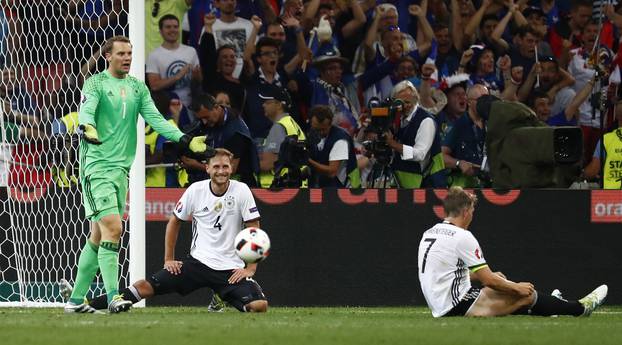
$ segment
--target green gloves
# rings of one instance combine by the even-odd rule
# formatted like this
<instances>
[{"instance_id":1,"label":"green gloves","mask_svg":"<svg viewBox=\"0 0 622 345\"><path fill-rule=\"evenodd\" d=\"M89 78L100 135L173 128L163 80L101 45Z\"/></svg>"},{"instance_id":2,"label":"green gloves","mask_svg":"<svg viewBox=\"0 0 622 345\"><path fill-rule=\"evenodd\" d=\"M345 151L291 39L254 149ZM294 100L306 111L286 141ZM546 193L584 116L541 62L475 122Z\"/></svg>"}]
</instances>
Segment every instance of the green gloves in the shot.
<instances>
[{"instance_id":1,"label":"green gloves","mask_svg":"<svg viewBox=\"0 0 622 345\"><path fill-rule=\"evenodd\" d=\"M213 148L209 147L205 142L207 138L204 136L199 136L193 137L187 134L180 137L179 144L182 150L183 151L188 150L195 154L199 154L202 156L213 156Z\"/></svg>"},{"instance_id":2,"label":"green gloves","mask_svg":"<svg viewBox=\"0 0 622 345\"><path fill-rule=\"evenodd\" d=\"M86 141L91 144L98 145L102 144L98 137L98 134L96 129L93 125L89 124L84 124L79 126L79 133L82 138Z\"/></svg>"},{"instance_id":3,"label":"green gloves","mask_svg":"<svg viewBox=\"0 0 622 345\"><path fill-rule=\"evenodd\" d=\"M207 137L203 136L193 137L188 146L188 147L192 152L197 153L201 153L206 151L207 150L207 146L205 142Z\"/></svg>"}]
</instances>

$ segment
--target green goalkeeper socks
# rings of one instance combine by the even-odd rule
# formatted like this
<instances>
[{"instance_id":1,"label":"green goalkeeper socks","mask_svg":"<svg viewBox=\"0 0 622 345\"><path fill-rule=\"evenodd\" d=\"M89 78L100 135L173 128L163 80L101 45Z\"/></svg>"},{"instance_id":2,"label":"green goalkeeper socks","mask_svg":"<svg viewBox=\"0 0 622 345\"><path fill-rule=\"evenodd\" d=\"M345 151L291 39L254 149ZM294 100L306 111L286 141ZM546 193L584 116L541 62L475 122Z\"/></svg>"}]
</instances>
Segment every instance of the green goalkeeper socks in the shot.
<instances>
[{"instance_id":1,"label":"green goalkeeper socks","mask_svg":"<svg viewBox=\"0 0 622 345\"><path fill-rule=\"evenodd\" d=\"M75 304L79 304L83 303L86 294L96 274L99 267L98 260L98 246L94 244L88 239L85 245L81 252L78 263L78 272L76 278L75 285L69 301Z\"/></svg>"},{"instance_id":2,"label":"green goalkeeper socks","mask_svg":"<svg viewBox=\"0 0 622 345\"><path fill-rule=\"evenodd\" d=\"M111 242L101 242L98 254L98 258L101 274L103 279L108 301L109 304L113 297L118 294L118 258L119 244Z\"/></svg>"}]
</instances>

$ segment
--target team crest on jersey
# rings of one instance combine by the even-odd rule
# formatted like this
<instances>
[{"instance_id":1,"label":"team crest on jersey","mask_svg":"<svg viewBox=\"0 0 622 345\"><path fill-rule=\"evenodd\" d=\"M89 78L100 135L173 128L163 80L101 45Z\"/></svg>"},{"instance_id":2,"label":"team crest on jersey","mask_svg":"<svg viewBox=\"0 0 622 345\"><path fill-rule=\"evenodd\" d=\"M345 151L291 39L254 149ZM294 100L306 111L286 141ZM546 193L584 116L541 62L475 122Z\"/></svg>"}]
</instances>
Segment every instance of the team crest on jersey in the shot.
<instances>
[{"instance_id":1,"label":"team crest on jersey","mask_svg":"<svg viewBox=\"0 0 622 345\"><path fill-rule=\"evenodd\" d=\"M219 201L218 201L214 208L215 212L219 212L221 211L223 207L221 202Z\"/></svg>"},{"instance_id":2,"label":"team crest on jersey","mask_svg":"<svg viewBox=\"0 0 622 345\"><path fill-rule=\"evenodd\" d=\"M234 208L235 204L235 198L232 196L227 196L225 199L225 208L230 210Z\"/></svg>"}]
</instances>

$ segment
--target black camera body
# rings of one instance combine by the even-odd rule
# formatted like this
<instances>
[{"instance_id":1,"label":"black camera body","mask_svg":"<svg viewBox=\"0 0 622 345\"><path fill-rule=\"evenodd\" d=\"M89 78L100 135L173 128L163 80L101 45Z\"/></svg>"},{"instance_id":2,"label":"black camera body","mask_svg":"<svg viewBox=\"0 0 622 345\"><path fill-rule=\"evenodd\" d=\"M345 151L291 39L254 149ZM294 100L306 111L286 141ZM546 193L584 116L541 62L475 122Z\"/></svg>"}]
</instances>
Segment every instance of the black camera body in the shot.
<instances>
[{"instance_id":1,"label":"black camera body","mask_svg":"<svg viewBox=\"0 0 622 345\"><path fill-rule=\"evenodd\" d=\"M298 188L302 186L302 182L310 177L310 172L307 166L309 158L309 153L307 149L307 142L299 140L296 135L291 135L286 137L280 146L278 159L275 163L275 170L274 177L271 188Z\"/></svg>"},{"instance_id":2,"label":"black camera body","mask_svg":"<svg viewBox=\"0 0 622 345\"><path fill-rule=\"evenodd\" d=\"M393 152L386 142L385 132L391 130L395 117L399 115L403 110L404 103L401 99L386 98L383 102L374 96L369 100L368 105L371 117L371 122L367 130L376 134L376 138L371 140L364 141L363 144L366 150L373 155L377 162L382 165L388 165L391 161Z\"/></svg>"}]
</instances>

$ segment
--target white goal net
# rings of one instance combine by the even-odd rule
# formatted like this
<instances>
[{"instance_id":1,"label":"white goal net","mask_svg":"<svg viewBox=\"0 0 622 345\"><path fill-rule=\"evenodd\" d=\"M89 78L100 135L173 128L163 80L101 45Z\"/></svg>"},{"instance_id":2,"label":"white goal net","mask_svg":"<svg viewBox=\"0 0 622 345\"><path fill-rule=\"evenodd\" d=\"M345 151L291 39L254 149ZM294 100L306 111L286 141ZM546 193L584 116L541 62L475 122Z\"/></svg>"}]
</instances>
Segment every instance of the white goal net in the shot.
<instances>
[{"instance_id":1,"label":"white goal net","mask_svg":"<svg viewBox=\"0 0 622 345\"><path fill-rule=\"evenodd\" d=\"M128 35L128 0L1 0L0 5L0 126L1 130L0 159L0 306L48 306L63 303L57 283L62 277L72 282L76 274L78 257L89 233L89 224L84 217L78 172L78 140L75 130L81 88L85 78L106 68L104 59L99 56L99 48L106 39L114 35ZM120 254L120 286L125 286L129 281L128 222L124 221L123 245ZM100 294L104 286L99 275L92 286L91 293Z\"/></svg>"}]
</instances>

